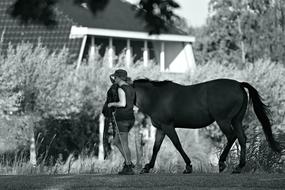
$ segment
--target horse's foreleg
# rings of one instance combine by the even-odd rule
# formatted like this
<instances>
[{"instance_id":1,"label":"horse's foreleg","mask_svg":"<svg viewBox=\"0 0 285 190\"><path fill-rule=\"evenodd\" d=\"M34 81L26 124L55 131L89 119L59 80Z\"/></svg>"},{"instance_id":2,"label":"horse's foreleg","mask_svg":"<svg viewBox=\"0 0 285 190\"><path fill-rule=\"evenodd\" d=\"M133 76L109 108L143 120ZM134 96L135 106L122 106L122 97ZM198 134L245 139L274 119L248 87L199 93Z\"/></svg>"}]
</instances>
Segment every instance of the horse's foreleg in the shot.
<instances>
[{"instance_id":1,"label":"horse's foreleg","mask_svg":"<svg viewBox=\"0 0 285 190\"><path fill-rule=\"evenodd\" d=\"M144 166L144 167L140 173L142 174L143 173L149 173L150 169L152 169L154 166L157 155L162 143L165 136L165 134L161 129L157 129L156 131L155 142L153 148L153 152L150 162Z\"/></svg>"},{"instance_id":2,"label":"horse's foreleg","mask_svg":"<svg viewBox=\"0 0 285 190\"><path fill-rule=\"evenodd\" d=\"M192 167L190 158L187 155L183 149L178 136L176 132L174 127L170 125L171 126L164 126L165 132L172 142L183 158L186 164L186 168L183 173L187 174L188 173L192 173Z\"/></svg>"}]
</instances>

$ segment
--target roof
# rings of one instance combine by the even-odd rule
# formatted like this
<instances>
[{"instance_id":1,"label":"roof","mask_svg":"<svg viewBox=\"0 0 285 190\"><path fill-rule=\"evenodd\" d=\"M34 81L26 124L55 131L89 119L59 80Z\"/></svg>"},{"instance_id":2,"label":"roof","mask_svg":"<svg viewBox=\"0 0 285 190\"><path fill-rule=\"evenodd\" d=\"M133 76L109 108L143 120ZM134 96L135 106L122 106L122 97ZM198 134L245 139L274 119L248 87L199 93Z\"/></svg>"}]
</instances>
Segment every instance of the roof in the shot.
<instances>
[{"instance_id":1,"label":"roof","mask_svg":"<svg viewBox=\"0 0 285 190\"><path fill-rule=\"evenodd\" d=\"M37 45L39 38L43 45L52 50L56 50L60 49L64 46L68 48L71 53L78 54L81 45L82 39L76 37L71 39L70 38L73 34L77 35L77 33L87 35L112 36L122 38L135 38L153 40L165 40L170 39L173 41L188 41L193 42L192 37L186 36L185 34L174 27L170 27L167 34L149 36L146 28L145 27L146 23L143 18L136 17L137 12L135 6L122 0L110 0L106 7L95 15L85 8L74 4L72 0L61 0L56 5L56 17L57 25L51 28L47 28L46 26L39 24L33 24L25 25L21 24L19 20L12 18L7 12L7 10L16 0L0 0L0 38L3 34L3 41L1 45L1 50L6 50L9 43L14 45L23 42L29 42Z\"/></svg>"},{"instance_id":2,"label":"roof","mask_svg":"<svg viewBox=\"0 0 285 190\"><path fill-rule=\"evenodd\" d=\"M87 27L89 28L106 29L128 31L142 32L149 33L146 27L146 21L141 17L137 17L137 7L130 3L125 1L119 0L110 0L106 6L103 10L99 11L94 15L88 8L74 4L72 0L61 0L56 6L65 14L75 22L77 23L77 26ZM167 32L161 32L165 34L188 35L186 33L178 29L173 26L170 26Z\"/></svg>"},{"instance_id":3,"label":"roof","mask_svg":"<svg viewBox=\"0 0 285 190\"><path fill-rule=\"evenodd\" d=\"M81 44L81 39L69 39L69 36L71 28L75 23L70 19L61 13L57 11L56 14L56 19L59 24L52 28L48 28L44 25L36 24L22 25L17 19L13 18L7 13L7 9L16 1L14 0L0 0L0 36L4 35L3 36L2 50L6 50L9 43L14 45L23 42L29 42L37 45L39 38L42 44L52 50L56 50L60 49L64 46L68 48L71 51L69 52L78 54Z\"/></svg>"}]
</instances>

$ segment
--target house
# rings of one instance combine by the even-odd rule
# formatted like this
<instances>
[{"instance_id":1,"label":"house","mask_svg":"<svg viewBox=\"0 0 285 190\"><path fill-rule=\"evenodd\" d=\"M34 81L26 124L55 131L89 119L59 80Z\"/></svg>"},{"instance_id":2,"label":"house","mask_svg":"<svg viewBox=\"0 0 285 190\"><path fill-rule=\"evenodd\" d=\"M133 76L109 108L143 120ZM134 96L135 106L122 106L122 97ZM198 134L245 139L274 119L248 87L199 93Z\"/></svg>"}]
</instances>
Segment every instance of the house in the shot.
<instances>
[{"instance_id":1,"label":"house","mask_svg":"<svg viewBox=\"0 0 285 190\"><path fill-rule=\"evenodd\" d=\"M79 67L83 59L91 59L96 56L96 51L102 56L107 57L110 68L116 63L116 56L125 50L125 61L127 66L138 60L142 60L144 65L148 65L149 60L154 60L159 64L162 71L179 72L194 71L195 67L195 63L192 46L195 39L174 27L169 27L169 32L158 35L150 35L145 27L146 24L144 20L136 15L137 11L135 6L125 1L119 0L110 0L106 7L95 15L90 12L87 6L80 6L73 4L71 0L61 0L56 5L57 25L49 28L44 26L35 24L21 25L20 21L15 19L8 15L7 8L16 0L0 0L0 33L2 37L2 49L8 48L8 43L15 44L27 41L36 44L40 38L42 44L52 50L60 49L65 46L77 57L77 66ZM94 50L100 46L100 50Z\"/></svg>"}]
</instances>

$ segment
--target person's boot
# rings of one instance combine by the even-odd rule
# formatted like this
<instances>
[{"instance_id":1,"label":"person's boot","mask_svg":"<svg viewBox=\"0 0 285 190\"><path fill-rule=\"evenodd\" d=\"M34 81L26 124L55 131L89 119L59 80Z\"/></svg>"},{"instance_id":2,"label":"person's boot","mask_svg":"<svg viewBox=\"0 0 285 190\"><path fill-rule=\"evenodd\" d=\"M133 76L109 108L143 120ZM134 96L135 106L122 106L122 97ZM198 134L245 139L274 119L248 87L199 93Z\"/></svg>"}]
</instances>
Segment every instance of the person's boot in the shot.
<instances>
[{"instance_id":1,"label":"person's boot","mask_svg":"<svg viewBox=\"0 0 285 190\"><path fill-rule=\"evenodd\" d=\"M123 169L117 174L122 175L134 175L134 172L132 168L132 165L128 165L124 164Z\"/></svg>"}]
</instances>

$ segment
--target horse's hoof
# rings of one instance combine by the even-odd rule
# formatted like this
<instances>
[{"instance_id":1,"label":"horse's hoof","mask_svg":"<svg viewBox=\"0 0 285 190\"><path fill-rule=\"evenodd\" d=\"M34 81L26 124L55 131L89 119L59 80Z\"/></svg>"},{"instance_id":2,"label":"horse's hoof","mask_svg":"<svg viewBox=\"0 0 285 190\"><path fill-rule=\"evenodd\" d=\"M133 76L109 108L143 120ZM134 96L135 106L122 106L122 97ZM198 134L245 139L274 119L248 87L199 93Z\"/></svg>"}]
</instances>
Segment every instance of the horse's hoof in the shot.
<instances>
[{"instance_id":1,"label":"horse's hoof","mask_svg":"<svg viewBox=\"0 0 285 190\"><path fill-rule=\"evenodd\" d=\"M184 169L183 174L189 174L193 172L192 165L187 165L185 171Z\"/></svg>"},{"instance_id":2,"label":"horse's hoof","mask_svg":"<svg viewBox=\"0 0 285 190\"><path fill-rule=\"evenodd\" d=\"M238 166L232 171L232 174L240 174L241 172L241 170L242 168Z\"/></svg>"},{"instance_id":3,"label":"horse's hoof","mask_svg":"<svg viewBox=\"0 0 285 190\"><path fill-rule=\"evenodd\" d=\"M226 169L226 164L224 162L220 162L219 165L219 172L222 173L220 172L224 171L225 167Z\"/></svg>"},{"instance_id":4,"label":"horse's hoof","mask_svg":"<svg viewBox=\"0 0 285 190\"><path fill-rule=\"evenodd\" d=\"M140 174L149 173L149 172L151 168L149 165L150 164L146 164L142 170L141 170Z\"/></svg>"},{"instance_id":5,"label":"horse's hoof","mask_svg":"<svg viewBox=\"0 0 285 190\"><path fill-rule=\"evenodd\" d=\"M145 168L144 168L140 171L140 175L141 174L149 173L149 170Z\"/></svg>"}]
</instances>

